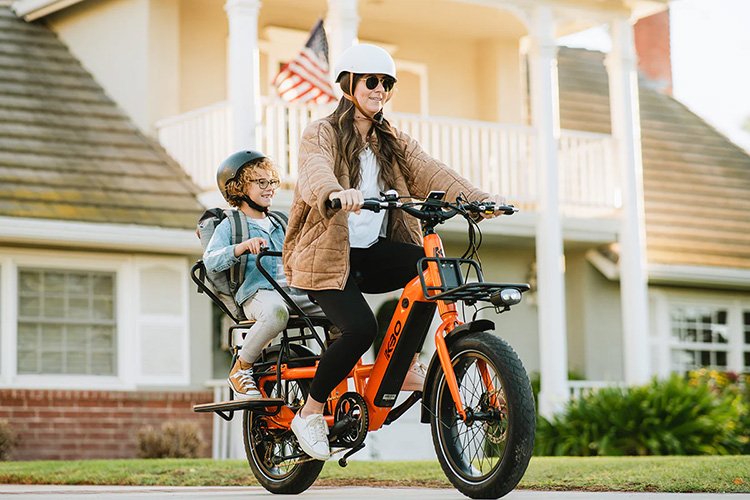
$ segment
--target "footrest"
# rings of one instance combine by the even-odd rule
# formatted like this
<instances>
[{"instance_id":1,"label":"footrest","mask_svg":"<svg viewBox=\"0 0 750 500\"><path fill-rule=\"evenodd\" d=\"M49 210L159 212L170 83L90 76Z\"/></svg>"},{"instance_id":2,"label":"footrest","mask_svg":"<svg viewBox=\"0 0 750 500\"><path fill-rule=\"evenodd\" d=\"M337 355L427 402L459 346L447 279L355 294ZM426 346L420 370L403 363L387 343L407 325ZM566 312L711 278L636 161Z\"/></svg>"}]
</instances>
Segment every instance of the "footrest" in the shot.
<instances>
[{"instance_id":1,"label":"footrest","mask_svg":"<svg viewBox=\"0 0 750 500\"><path fill-rule=\"evenodd\" d=\"M235 400L199 404L193 406L193 411L198 412L216 412L261 409L272 407L279 407L285 404L283 398L263 398L259 399Z\"/></svg>"}]
</instances>

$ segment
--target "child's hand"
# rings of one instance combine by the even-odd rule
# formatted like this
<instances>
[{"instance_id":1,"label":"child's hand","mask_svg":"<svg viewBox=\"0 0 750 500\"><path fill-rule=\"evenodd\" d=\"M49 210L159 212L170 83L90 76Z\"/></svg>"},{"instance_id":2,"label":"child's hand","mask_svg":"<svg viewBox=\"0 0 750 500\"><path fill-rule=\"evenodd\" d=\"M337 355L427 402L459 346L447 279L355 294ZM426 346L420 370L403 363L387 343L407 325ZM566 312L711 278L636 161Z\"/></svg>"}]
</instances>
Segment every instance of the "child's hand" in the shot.
<instances>
[{"instance_id":1,"label":"child's hand","mask_svg":"<svg viewBox=\"0 0 750 500\"><path fill-rule=\"evenodd\" d=\"M260 237L255 237L238 244L235 248L236 257L245 253L259 254L263 248L268 247L267 243L265 239Z\"/></svg>"}]
</instances>

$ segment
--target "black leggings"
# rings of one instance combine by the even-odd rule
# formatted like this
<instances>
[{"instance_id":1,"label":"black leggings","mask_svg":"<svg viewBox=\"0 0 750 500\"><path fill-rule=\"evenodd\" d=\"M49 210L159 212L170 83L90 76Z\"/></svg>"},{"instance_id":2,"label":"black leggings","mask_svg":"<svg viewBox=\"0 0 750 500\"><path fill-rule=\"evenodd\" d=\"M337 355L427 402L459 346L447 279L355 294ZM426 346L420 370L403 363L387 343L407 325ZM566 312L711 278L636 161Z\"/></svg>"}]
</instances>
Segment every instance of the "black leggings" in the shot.
<instances>
[{"instance_id":1,"label":"black leggings","mask_svg":"<svg viewBox=\"0 0 750 500\"><path fill-rule=\"evenodd\" d=\"M378 325L374 314L361 293L383 293L402 288L417 275L416 264L419 259L425 256L423 248L416 245L380 239L377 243L366 249L354 248L350 249L350 272L343 290L328 290L308 291L309 295L319 304L325 314L342 332L342 336L332 343L322 356L310 389L310 396L319 402L325 402L331 392L348 374L362 355L369 349L378 332Z\"/></svg>"}]
</instances>

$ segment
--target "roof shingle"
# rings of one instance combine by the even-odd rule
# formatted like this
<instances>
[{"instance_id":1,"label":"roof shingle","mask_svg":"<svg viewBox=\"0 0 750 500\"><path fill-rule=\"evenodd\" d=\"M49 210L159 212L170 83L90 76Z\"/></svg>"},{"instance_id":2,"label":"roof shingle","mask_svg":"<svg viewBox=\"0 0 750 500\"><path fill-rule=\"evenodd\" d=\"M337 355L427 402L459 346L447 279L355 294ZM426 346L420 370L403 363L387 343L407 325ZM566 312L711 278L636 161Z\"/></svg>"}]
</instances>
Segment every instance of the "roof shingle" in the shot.
<instances>
[{"instance_id":1,"label":"roof shingle","mask_svg":"<svg viewBox=\"0 0 750 500\"><path fill-rule=\"evenodd\" d=\"M649 262L657 264L711 266L750 269L750 187L750 155L735 145L678 101L651 88L642 78L639 85L647 248ZM580 49L561 48L559 54L560 100L560 119L563 128L611 134L607 75L603 62L604 54Z\"/></svg>"},{"instance_id":2,"label":"roof shingle","mask_svg":"<svg viewBox=\"0 0 750 500\"><path fill-rule=\"evenodd\" d=\"M27 23L16 18L7 7L0 6L0 216L37 218L181 228L193 228L202 208L197 199L198 189L177 163L170 159L160 146L140 132L68 50L53 32L40 23Z\"/></svg>"}]
</instances>

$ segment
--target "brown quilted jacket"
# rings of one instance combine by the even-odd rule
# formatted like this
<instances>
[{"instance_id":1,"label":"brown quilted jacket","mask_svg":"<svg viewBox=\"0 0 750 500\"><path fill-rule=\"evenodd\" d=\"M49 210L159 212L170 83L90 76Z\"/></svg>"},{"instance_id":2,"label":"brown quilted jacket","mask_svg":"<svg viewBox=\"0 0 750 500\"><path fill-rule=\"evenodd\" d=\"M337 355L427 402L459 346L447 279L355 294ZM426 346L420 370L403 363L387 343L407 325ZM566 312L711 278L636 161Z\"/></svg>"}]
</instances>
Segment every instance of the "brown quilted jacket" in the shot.
<instances>
[{"instance_id":1,"label":"brown quilted jacket","mask_svg":"<svg viewBox=\"0 0 750 500\"><path fill-rule=\"evenodd\" d=\"M350 188L349 174L344 169L334 170L334 158L337 153L334 128L324 118L309 124L303 133L299 155L299 172L290 214L283 251L283 259L286 276L291 286L306 290L343 289L349 272L348 212L326 208L325 203L331 193ZM422 199L432 190L446 191L446 199L453 200L462 192L470 200L484 200L490 195L473 186L454 171L425 153L416 141L404 133L396 131L396 135L406 147L406 170L396 170L396 186L388 186L400 194ZM388 237L394 241L422 244L422 236L419 221L399 210L389 212Z\"/></svg>"}]
</instances>

